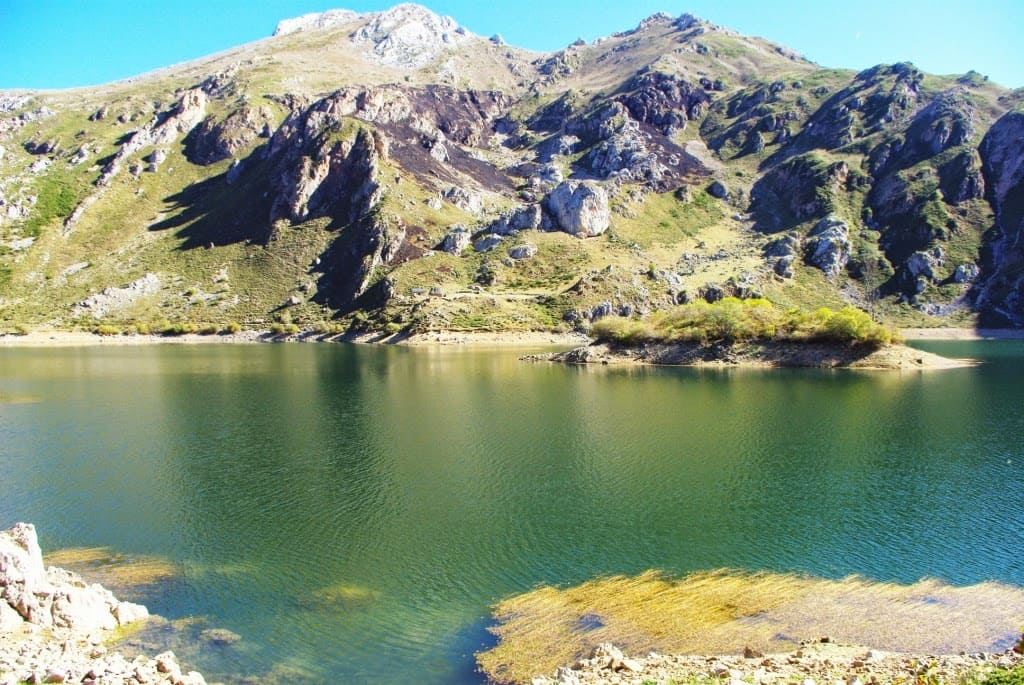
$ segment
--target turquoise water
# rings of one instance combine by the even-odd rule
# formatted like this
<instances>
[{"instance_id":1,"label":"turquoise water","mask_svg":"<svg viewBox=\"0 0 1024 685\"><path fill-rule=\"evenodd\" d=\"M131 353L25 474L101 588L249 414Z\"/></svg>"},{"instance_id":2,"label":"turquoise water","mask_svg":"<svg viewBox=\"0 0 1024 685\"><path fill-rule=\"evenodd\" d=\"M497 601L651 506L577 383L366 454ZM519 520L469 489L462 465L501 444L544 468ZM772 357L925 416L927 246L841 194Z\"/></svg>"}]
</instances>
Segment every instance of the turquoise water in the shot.
<instances>
[{"instance_id":1,"label":"turquoise water","mask_svg":"<svg viewBox=\"0 0 1024 685\"><path fill-rule=\"evenodd\" d=\"M1024 342L929 343L931 352L985 359L980 367L931 373L587 368L519 362L520 351L362 347L342 345L178 346L0 350L0 527L22 519L37 524L44 549L105 545L128 554L156 554L174 562L182 573L141 598L153 611L173 619L196 616L241 635L239 644L198 652L191 658L210 680L288 670L309 682L396 683L477 683L472 654L486 643L489 605L540 583L574 584L601 574L633 573L654 567L674 572L731 567L912 582L928 575L961 585L991 579L1024 585Z\"/></svg>"}]
</instances>

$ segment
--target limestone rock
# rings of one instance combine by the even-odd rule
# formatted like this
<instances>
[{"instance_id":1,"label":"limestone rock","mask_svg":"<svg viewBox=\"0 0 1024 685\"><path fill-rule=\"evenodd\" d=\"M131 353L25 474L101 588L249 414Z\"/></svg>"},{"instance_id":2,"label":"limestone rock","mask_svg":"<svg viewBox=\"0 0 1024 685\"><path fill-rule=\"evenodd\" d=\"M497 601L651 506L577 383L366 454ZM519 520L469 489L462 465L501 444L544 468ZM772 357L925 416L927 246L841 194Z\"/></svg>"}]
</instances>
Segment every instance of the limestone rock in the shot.
<instances>
[{"instance_id":1,"label":"limestone rock","mask_svg":"<svg viewBox=\"0 0 1024 685\"><path fill-rule=\"evenodd\" d=\"M356 45L365 45L368 49L367 56L376 63L403 69L416 69L428 65L448 49L476 38L449 17L439 16L419 5L406 3L381 12L359 15L363 25L351 34L350 40Z\"/></svg>"},{"instance_id":2,"label":"limestone rock","mask_svg":"<svg viewBox=\"0 0 1024 685\"><path fill-rule=\"evenodd\" d=\"M966 283L976 280L980 272L980 271L977 265L968 263L966 264L961 264L957 266L952 277L953 282L959 284Z\"/></svg>"},{"instance_id":3,"label":"limestone rock","mask_svg":"<svg viewBox=\"0 0 1024 685\"><path fill-rule=\"evenodd\" d=\"M279 36L302 31L333 28L357 20L360 16L358 12L340 9L338 10L330 10L320 13L310 13L294 18L282 20L278 24L273 35Z\"/></svg>"},{"instance_id":4,"label":"limestone rock","mask_svg":"<svg viewBox=\"0 0 1024 685\"><path fill-rule=\"evenodd\" d=\"M763 250L766 257L785 257L795 255L798 251L800 242L797 234L793 233L789 233L768 243Z\"/></svg>"},{"instance_id":5,"label":"limestone rock","mask_svg":"<svg viewBox=\"0 0 1024 685\"><path fill-rule=\"evenodd\" d=\"M441 244L440 249L450 254L459 255L470 245L471 237L469 230L465 226L457 225L445 236Z\"/></svg>"},{"instance_id":6,"label":"limestone rock","mask_svg":"<svg viewBox=\"0 0 1024 685\"><path fill-rule=\"evenodd\" d=\"M488 227L488 232L499 235L512 235L522 230L535 230L541 228L544 222L543 212L539 205L524 205L504 213Z\"/></svg>"},{"instance_id":7,"label":"limestone rock","mask_svg":"<svg viewBox=\"0 0 1024 685\"><path fill-rule=\"evenodd\" d=\"M451 186L442 193L443 198L457 207L471 214L479 214L483 209L483 198L478 194L457 186Z\"/></svg>"},{"instance_id":8,"label":"limestone rock","mask_svg":"<svg viewBox=\"0 0 1024 685\"><path fill-rule=\"evenodd\" d=\"M598 184L591 182L568 181L561 184L552 191L544 200L545 207L553 216L558 229L578 237L592 237L602 234L608 229L610 222L610 212L608 196L604 189Z\"/></svg>"},{"instance_id":9,"label":"limestone rock","mask_svg":"<svg viewBox=\"0 0 1024 685\"><path fill-rule=\"evenodd\" d=\"M819 221L810 232L804 248L804 258L807 263L820 269L831 279L835 279L845 267L849 259L851 245L849 239L849 228L847 224L833 215L831 215Z\"/></svg>"},{"instance_id":10,"label":"limestone rock","mask_svg":"<svg viewBox=\"0 0 1024 685\"><path fill-rule=\"evenodd\" d=\"M908 274L911 279L925 278L931 281L939 280L937 269L945 264L944 255L944 251L938 246L928 251L919 251L912 253L905 263L905 267Z\"/></svg>"},{"instance_id":11,"label":"limestone rock","mask_svg":"<svg viewBox=\"0 0 1024 685\"><path fill-rule=\"evenodd\" d=\"M774 267L774 273L780 277L786 279L792 279L795 275L793 267L795 258L792 254L779 258Z\"/></svg>"},{"instance_id":12,"label":"limestone rock","mask_svg":"<svg viewBox=\"0 0 1024 685\"><path fill-rule=\"evenodd\" d=\"M526 244L514 247L508 252L510 258L514 260L521 260L534 257L538 252L537 246L531 243L526 243Z\"/></svg>"},{"instance_id":13,"label":"limestone rock","mask_svg":"<svg viewBox=\"0 0 1024 685\"><path fill-rule=\"evenodd\" d=\"M473 245L474 252L488 252L493 250L499 246L503 242L504 238L497 235L488 235L477 240Z\"/></svg>"}]
</instances>

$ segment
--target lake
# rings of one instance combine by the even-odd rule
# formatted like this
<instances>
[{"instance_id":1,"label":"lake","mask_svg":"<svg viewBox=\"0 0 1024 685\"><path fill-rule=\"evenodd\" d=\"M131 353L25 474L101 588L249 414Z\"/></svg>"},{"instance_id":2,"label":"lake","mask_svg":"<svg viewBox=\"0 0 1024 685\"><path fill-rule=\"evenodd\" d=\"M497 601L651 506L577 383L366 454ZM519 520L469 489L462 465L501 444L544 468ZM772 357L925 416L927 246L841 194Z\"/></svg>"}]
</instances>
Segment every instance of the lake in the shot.
<instances>
[{"instance_id":1,"label":"lake","mask_svg":"<svg viewBox=\"0 0 1024 685\"><path fill-rule=\"evenodd\" d=\"M804 572L836 579L855 573L877 580L911 582L928 576L963 585L991 579L1024 586L1024 342L931 342L921 347L943 355L984 359L980 367L921 373L783 370L572 367L519 361L520 350L372 347L328 344L238 345L0 349L0 528L25 520L36 524L44 551L73 547L109 547L120 554L164 558L176 572L138 596L152 611L187 626L228 629L242 637L236 644L208 646L189 656L209 680L275 672L281 681L376 683L477 683L473 653L488 643L489 606L541 583L573 584L604 574L728 568Z\"/></svg>"}]
</instances>

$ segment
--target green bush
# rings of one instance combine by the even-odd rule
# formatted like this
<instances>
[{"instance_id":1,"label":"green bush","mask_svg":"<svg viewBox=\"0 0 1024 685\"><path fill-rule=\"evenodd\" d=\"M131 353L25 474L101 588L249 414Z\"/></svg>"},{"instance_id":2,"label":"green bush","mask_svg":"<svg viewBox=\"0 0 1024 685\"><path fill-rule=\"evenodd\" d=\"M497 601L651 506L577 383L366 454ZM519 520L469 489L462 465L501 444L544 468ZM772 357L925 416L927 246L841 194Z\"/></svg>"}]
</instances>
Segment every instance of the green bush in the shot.
<instances>
[{"instance_id":1,"label":"green bush","mask_svg":"<svg viewBox=\"0 0 1024 685\"><path fill-rule=\"evenodd\" d=\"M188 322L176 322L166 326L161 330L161 334L167 336L178 336L197 333L198 328L194 323Z\"/></svg>"},{"instance_id":2,"label":"green bush","mask_svg":"<svg viewBox=\"0 0 1024 685\"><path fill-rule=\"evenodd\" d=\"M239 323L235 322L231 322L226 325L222 331L222 333L227 334L236 334L242 331L242 327Z\"/></svg>"},{"instance_id":3,"label":"green bush","mask_svg":"<svg viewBox=\"0 0 1024 685\"><path fill-rule=\"evenodd\" d=\"M122 329L113 325L104 324L96 326L92 331L95 335L104 336L116 336L122 334Z\"/></svg>"},{"instance_id":4,"label":"green bush","mask_svg":"<svg viewBox=\"0 0 1024 685\"><path fill-rule=\"evenodd\" d=\"M656 312L643 320L613 316L601 319L592 326L592 334L597 340L626 345L633 345L651 341L668 342L698 341L703 343L760 340L764 341L827 342L880 346L890 344L894 337L891 330L873 321L867 313L853 307L847 307L837 312L824 308L809 313L794 309L780 310L765 299L740 300L736 298L726 298L713 304L700 301Z\"/></svg>"},{"instance_id":5,"label":"green bush","mask_svg":"<svg viewBox=\"0 0 1024 685\"><path fill-rule=\"evenodd\" d=\"M983 685L1024 685L1024 667L1016 667L1016 668L1005 670L997 670L988 675L983 682Z\"/></svg>"},{"instance_id":6,"label":"green bush","mask_svg":"<svg viewBox=\"0 0 1024 685\"><path fill-rule=\"evenodd\" d=\"M274 335L293 335L298 334L300 329L297 324L291 323L285 323L275 322L270 327L270 332Z\"/></svg>"}]
</instances>

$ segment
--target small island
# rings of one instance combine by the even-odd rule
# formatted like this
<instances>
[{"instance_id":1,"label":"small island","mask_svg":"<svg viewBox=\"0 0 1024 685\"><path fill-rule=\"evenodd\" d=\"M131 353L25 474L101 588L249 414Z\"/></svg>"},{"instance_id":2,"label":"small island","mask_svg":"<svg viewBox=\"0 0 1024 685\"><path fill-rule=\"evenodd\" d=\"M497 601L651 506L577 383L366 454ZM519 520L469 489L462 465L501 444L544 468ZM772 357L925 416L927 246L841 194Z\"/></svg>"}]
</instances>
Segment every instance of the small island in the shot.
<instances>
[{"instance_id":1,"label":"small island","mask_svg":"<svg viewBox=\"0 0 1024 685\"><path fill-rule=\"evenodd\" d=\"M594 343L565 352L531 356L531 360L546 360L577 364L618 364L625 363L682 366L731 366L887 369L934 369L972 366L973 360L951 359L905 346L893 330L873 320L866 312L851 306L835 311L824 307L811 312L796 309L783 309L764 299L726 298L714 303L697 302L655 312L643 318L607 317L595 322L591 331Z\"/></svg>"}]
</instances>

